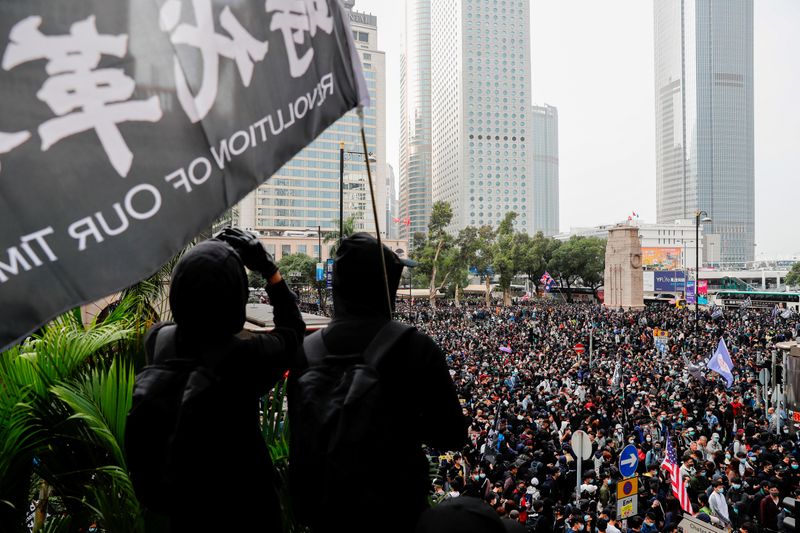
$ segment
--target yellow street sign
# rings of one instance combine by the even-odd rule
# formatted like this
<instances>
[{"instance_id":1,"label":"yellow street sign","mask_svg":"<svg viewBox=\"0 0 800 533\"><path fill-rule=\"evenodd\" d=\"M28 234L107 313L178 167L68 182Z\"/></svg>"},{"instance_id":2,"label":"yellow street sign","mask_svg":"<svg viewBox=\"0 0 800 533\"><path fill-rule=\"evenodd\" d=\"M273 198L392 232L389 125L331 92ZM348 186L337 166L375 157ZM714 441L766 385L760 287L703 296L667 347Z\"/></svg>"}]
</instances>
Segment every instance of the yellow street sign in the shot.
<instances>
[{"instance_id":1,"label":"yellow street sign","mask_svg":"<svg viewBox=\"0 0 800 533\"><path fill-rule=\"evenodd\" d=\"M632 477L623 480L617 483L617 499L620 500L630 497L631 495L638 494L638 478Z\"/></svg>"}]
</instances>

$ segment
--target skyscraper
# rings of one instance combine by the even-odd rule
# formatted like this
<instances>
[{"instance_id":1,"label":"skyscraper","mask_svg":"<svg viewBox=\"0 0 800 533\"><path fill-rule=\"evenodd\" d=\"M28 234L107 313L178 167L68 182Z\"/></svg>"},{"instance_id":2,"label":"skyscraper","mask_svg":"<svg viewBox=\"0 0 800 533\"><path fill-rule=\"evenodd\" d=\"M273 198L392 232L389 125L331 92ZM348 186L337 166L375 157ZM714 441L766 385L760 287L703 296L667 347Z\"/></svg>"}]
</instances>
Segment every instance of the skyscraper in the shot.
<instances>
[{"instance_id":1,"label":"skyscraper","mask_svg":"<svg viewBox=\"0 0 800 533\"><path fill-rule=\"evenodd\" d=\"M713 221L704 225L705 241L721 243L719 254L722 262L746 262L754 259L754 167L753 84L753 0L656 0L654 5L657 184L657 217L659 223L668 223L676 219L693 218L698 210L706 211Z\"/></svg>"},{"instance_id":2,"label":"skyscraper","mask_svg":"<svg viewBox=\"0 0 800 533\"><path fill-rule=\"evenodd\" d=\"M532 126L532 138L533 164L532 175L534 186L533 202L534 232L542 231L547 237L559 233L559 170L558 147L558 113L556 107L545 104L544 106L533 106L531 118Z\"/></svg>"},{"instance_id":3,"label":"skyscraper","mask_svg":"<svg viewBox=\"0 0 800 533\"><path fill-rule=\"evenodd\" d=\"M357 114L354 109L337 121L237 206L240 226L267 234L321 227L325 231L338 230L339 206L339 175L340 143L344 143L345 157L343 182L344 218L355 217L355 230L374 232L375 227ZM353 11L353 0L347 0L343 3L348 10L355 44L360 57L370 96L370 107L365 109L365 131L381 232L385 235L386 183L385 54L377 49L377 16Z\"/></svg>"},{"instance_id":4,"label":"skyscraper","mask_svg":"<svg viewBox=\"0 0 800 533\"><path fill-rule=\"evenodd\" d=\"M401 224L394 222L399 216L399 204L395 181L395 175L393 167L387 163L386 182L385 188L386 194L386 214L385 221L386 235L388 239L398 239Z\"/></svg>"},{"instance_id":5,"label":"skyscraper","mask_svg":"<svg viewBox=\"0 0 800 533\"><path fill-rule=\"evenodd\" d=\"M449 201L453 211L453 229L488 224L496 227L508 211L517 212L516 228L532 233L533 213L532 146L529 138L531 105L530 21L528 0L436 0L432 5L431 49L432 133L432 199Z\"/></svg>"},{"instance_id":6,"label":"skyscraper","mask_svg":"<svg viewBox=\"0 0 800 533\"><path fill-rule=\"evenodd\" d=\"M399 228L401 238L408 239L418 232L426 232L431 210L431 132L431 0L406 0L404 35L401 57L401 125L400 148L400 220Z\"/></svg>"}]
</instances>

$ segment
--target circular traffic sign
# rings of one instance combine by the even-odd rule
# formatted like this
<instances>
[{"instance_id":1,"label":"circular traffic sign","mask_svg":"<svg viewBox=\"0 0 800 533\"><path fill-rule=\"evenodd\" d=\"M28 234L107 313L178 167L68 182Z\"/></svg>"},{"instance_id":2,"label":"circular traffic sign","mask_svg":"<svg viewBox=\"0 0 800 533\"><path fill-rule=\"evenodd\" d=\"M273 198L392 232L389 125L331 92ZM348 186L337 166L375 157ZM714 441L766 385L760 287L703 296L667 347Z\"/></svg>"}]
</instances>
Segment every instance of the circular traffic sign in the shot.
<instances>
[{"instance_id":1,"label":"circular traffic sign","mask_svg":"<svg viewBox=\"0 0 800 533\"><path fill-rule=\"evenodd\" d=\"M592 451L592 444L588 434L582 430L576 430L571 437L571 445L574 452L583 460L587 460L591 457Z\"/></svg>"},{"instance_id":2,"label":"circular traffic sign","mask_svg":"<svg viewBox=\"0 0 800 533\"><path fill-rule=\"evenodd\" d=\"M638 464L638 451L633 444L629 444L621 451L619 458L619 471L623 478L627 478L632 476L635 474Z\"/></svg>"},{"instance_id":3,"label":"circular traffic sign","mask_svg":"<svg viewBox=\"0 0 800 533\"><path fill-rule=\"evenodd\" d=\"M574 347L574 351L579 354L581 354L585 352L585 348L583 344L581 343L577 343Z\"/></svg>"},{"instance_id":4,"label":"circular traffic sign","mask_svg":"<svg viewBox=\"0 0 800 533\"><path fill-rule=\"evenodd\" d=\"M623 489L623 493L627 495L631 494L633 487L633 483L629 480L628 480L624 482Z\"/></svg>"}]
</instances>

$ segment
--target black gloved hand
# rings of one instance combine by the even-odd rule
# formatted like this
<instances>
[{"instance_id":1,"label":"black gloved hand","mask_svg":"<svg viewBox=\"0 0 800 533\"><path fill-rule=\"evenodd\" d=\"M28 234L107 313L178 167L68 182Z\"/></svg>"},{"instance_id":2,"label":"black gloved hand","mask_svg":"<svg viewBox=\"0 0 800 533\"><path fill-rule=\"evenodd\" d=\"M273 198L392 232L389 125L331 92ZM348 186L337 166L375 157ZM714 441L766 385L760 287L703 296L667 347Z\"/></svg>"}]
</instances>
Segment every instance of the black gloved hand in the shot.
<instances>
[{"instance_id":1,"label":"black gloved hand","mask_svg":"<svg viewBox=\"0 0 800 533\"><path fill-rule=\"evenodd\" d=\"M227 243L235 249L248 269L259 272L268 280L278 271L278 267L273 258L264 247L256 235L238 228L233 228L229 227L224 229L214 237Z\"/></svg>"}]
</instances>

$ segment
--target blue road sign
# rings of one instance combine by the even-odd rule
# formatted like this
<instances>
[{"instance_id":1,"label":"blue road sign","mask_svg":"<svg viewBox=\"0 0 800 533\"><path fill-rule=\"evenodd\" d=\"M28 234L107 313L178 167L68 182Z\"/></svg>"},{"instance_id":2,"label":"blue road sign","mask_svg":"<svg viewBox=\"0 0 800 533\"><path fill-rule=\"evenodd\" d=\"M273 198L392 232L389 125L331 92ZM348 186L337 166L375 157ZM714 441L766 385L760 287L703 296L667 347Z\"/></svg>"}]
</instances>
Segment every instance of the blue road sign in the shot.
<instances>
[{"instance_id":1,"label":"blue road sign","mask_svg":"<svg viewBox=\"0 0 800 533\"><path fill-rule=\"evenodd\" d=\"M619 470L621 475L625 478L631 477L635 474L638 464L638 449L632 444L628 444L622 451L619 458Z\"/></svg>"},{"instance_id":2,"label":"blue road sign","mask_svg":"<svg viewBox=\"0 0 800 533\"><path fill-rule=\"evenodd\" d=\"M326 288L331 289L332 287L332 276L334 260L330 257L326 262Z\"/></svg>"}]
</instances>

